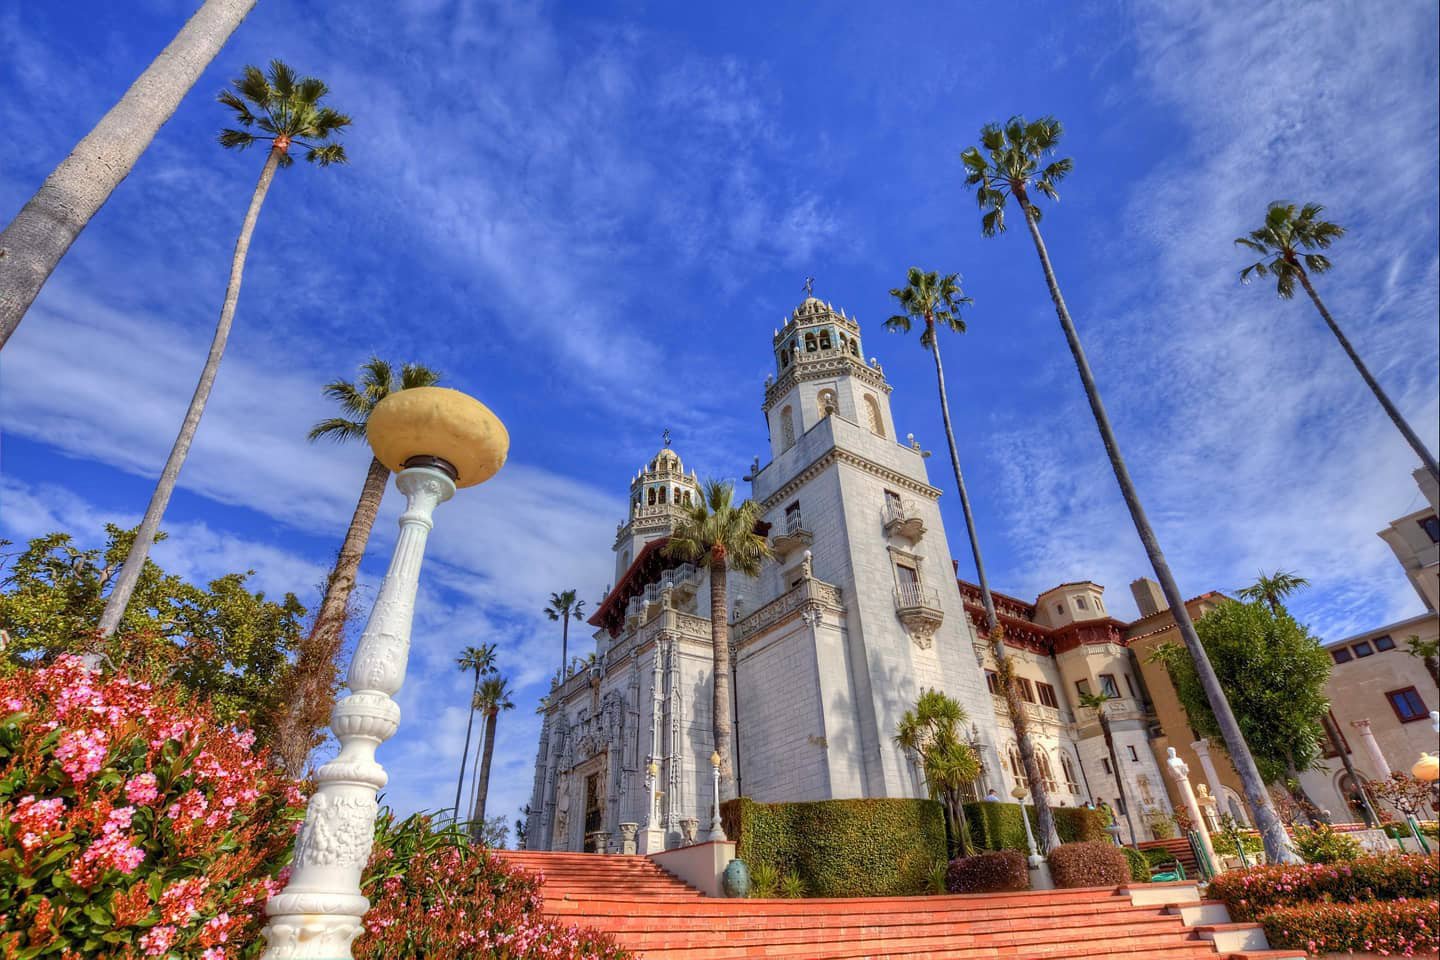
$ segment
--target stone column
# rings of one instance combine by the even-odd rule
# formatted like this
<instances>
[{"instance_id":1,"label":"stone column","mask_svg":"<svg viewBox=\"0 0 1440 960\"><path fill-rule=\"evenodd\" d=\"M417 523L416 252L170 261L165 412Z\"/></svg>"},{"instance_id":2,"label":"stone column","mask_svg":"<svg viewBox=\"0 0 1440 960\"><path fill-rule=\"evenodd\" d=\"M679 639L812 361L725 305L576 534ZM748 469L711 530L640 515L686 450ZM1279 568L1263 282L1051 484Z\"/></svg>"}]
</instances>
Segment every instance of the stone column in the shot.
<instances>
[{"instance_id":1,"label":"stone column","mask_svg":"<svg viewBox=\"0 0 1440 960\"><path fill-rule=\"evenodd\" d=\"M1377 779L1382 779L1387 777L1392 773L1392 769L1385 757L1374 735L1369 718L1353 721L1351 725L1359 734L1363 746L1374 769L1373 776Z\"/></svg>"},{"instance_id":2,"label":"stone column","mask_svg":"<svg viewBox=\"0 0 1440 960\"><path fill-rule=\"evenodd\" d=\"M1175 748L1171 747L1168 751L1167 768L1175 782L1201 841L1202 846L1214 869L1218 874L1223 869L1214 851L1207 824L1189 780L1189 768L1176 754Z\"/></svg>"},{"instance_id":3,"label":"stone column","mask_svg":"<svg viewBox=\"0 0 1440 960\"><path fill-rule=\"evenodd\" d=\"M397 474L396 485L406 495L407 505L400 518L400 532L391 561L346 677L351 693L338 703L331 714L331 727L341 746L339 754L316 773L317 788L308 803L304 822L296 838L292 874L284 890L267 901L266 947L261 960L334 960L351 957L351 942L360 934L369 903L360 890L361 874L372 848L378 793L389 777L375 758L376 749L397 731L401 712L393 697L405 680L414 607L420 569L435 506L453 496L456 484L443 471L430 467L410 467Z\"/></svg>"},{"instance_id":4,"label":"stone column","mask_svg":"<svg viewBox=\"0 0 1440 960\"><path fill-rule=\"evenodd\" d=\"M1208 740L1203 738L1190 744L1196 754L1202 769L1211 796L1217 800L1224 796L1222 789L1222 784L1212 757Z\"/></svg>"}]
</instances>

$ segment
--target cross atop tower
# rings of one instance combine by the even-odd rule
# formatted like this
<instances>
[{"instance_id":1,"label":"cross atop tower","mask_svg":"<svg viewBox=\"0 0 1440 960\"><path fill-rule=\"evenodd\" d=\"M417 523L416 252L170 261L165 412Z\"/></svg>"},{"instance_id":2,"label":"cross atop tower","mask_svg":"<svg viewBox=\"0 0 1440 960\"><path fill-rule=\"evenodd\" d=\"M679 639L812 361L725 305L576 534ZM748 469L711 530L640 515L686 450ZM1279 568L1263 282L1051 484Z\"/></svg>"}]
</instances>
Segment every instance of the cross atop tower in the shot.
<instances>
[{"instance_id":1,"label":"cross atop tower","mask_svg":"<svg viewBox=\"0 0 1440 960\"><path fill-rule=\"evenodd\" d=\"M813 296L813 286L816 279L812 276L807 276L803 285L804 292L806 293L807 297Z\"/></svg>"},{"instance_id":2,"label":"cross atop tower","mask_svg":"<svg viewBox=\"0 0 1440 960\"><path fill-rule=\"evenodd\" d=\"M669 448L672 444L671 431L667 428L663 430L662 435L663 444L665 448Z\"/></svg>"}]
</instances>

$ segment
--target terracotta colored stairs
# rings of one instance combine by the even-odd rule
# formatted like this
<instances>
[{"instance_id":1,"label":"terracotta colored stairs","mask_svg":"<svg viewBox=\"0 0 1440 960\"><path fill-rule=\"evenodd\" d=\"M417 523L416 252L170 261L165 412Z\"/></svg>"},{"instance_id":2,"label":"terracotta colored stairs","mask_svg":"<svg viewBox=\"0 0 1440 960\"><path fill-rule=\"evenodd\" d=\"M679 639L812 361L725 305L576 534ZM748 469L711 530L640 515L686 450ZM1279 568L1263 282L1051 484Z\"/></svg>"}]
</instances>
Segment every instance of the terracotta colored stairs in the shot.
<instances>
[{"instance_id":1,"label":"terracotta colored stairs","mask_svg":"<svg viewBox=\"0 0 1440 960\"><path fill-rule=\"evenodd\" d=\"M1303 953L1255 949L1258 926L1230 923L1222 905L1201 901L1194 884L1146 884L1133 901L1127 888L1105 887L1009 894L850 899L728 900L707 898L643 857L508 851L502 854L512 864L543 875L544 911L554 919L606 932L643 960L749 960L756 957L794 960L860 960L864 958L904 958L908 960L1098 960L1104 958L1283 960L1303 957Z\"/></svg>"}]
</instances>

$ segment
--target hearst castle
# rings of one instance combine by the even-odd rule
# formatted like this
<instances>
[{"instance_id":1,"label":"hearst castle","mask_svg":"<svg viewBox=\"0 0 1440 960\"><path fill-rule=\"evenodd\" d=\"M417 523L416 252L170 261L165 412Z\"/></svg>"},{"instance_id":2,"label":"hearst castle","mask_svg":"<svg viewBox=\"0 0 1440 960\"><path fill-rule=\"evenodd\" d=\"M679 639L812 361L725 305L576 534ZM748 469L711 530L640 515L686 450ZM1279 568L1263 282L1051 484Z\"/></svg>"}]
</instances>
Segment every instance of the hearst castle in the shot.
<instances>
[{"instance_id":1,"label":"hearst castle","mask_svg":"<svg viewBox=\"0 0 1440 960\"><path fill-rule=\"evenodd\" d=\"M969 736L984 762L976 796L992 789L1005 797L1024 775L985 641L978 591L956 579L953 554L919 444L897 439L888 383L878 362L865 360L857 321L809 296L774 336L775 373L763 385L771 460L750 470L751 497L762 507L774 556L756 579L730 574L737 793L765 802L925 795L912 759L893 743L897 722L925 688L938 688L960 702L969 716ZM641 853L681 843L684 829L709 828L712 807L711 654L707 571L666 557L665 538L700 491L696 476L667 445L642 467L630 483L629 512L614 539L615 585L591 618L597 646L594 666L567 677L548 697L537 755L526 843L532 849L581 851L635 840ZM1089 582L1061 585L1029 603L997 594L1052 803L1075 806L1099 799L1123 810L1109 754L1092 710L1077 709L1081 692L1107 692L1115 749L1137 825L1145 813L1167 814L1171 807L1147 730L1147 697L1122 624L1106 615L1101 587Z\"/></svg>"}]
</instances>

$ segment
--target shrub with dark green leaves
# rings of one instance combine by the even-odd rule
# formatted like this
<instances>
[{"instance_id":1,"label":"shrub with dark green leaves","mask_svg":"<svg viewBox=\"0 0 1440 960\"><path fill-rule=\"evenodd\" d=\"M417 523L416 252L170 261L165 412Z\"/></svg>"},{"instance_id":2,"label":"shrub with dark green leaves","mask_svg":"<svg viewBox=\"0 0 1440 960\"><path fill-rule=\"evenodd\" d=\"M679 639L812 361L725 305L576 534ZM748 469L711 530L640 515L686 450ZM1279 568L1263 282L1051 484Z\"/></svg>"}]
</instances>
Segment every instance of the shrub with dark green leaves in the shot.
<instances>
[{"instance_id":1,"label":"shrub with dark green leaves","mask_svg":"<svg viewBox=\"0 0 1440 960\"><path fill-rule=\"evenodd\" d=\"M1151 875L1150 863L1146 856L1139 851L1129 847L1124 847L1123 853L1128 862L1131 880L1142 882L1149 882Z\"/></svg>"},{"instance_id":2,"label":"shrub with dark green leaves","mask_svg":"<svg viewBox=\"0 0 1440 960\"><path fill-rule=\"evenodd\" d=\"M1059 888L1123 885L1131 880L1130 863L1122 849L1110 843L1094 842L1065 843L1049 853L1048 859L1055 884Z\"/></svg>"},{"instance_id":3,"label":"shrub with dark green leaves","mask_svg":"<svg viewBox=\"0 0 1440 960\"><path fill-rule=\"evenodd\" d=\"M925 894L933 863L946 857L946 838L941 804L927 799L866 799L764 804L741 798L722 804L724 830L737 844L737 856L754 870L762 863L775 867L777 879L790 872L799 877L808 895L819 897L899 896Z\"/></svg>"},{"instance_id":4,"label":"shrub with dark green leaves","mask_svg":"<svg viewBox=\"0 0 1440 960\"><path fill-rule=\"evenodd\" d=\"M1206 896L1225 902L1233 921L1256 922L1270 907L1319 902L1347 903L1374 900L1435 900L1440 890L1440 861L1433 855L1405 855L1366 856L1339 864L1275 864L1221 874L1210 882Z\"/></svg>"},{"instance_id":5,"label":"shrub with dark green leaves","mask_svg":"<svg viewBox=\"0 0 1440 960\"><path fill-rule=\"evenodd\" d=\"M1271 908L1259 917L1270 945L1277 949L1289 948L1317 954L1336 955L1347 952L1364 951L1366 955L1432 955L1440 945L1436 919L1440 912L1440 903L1432 899L1409 901L1374 901L1359 903L1311 903Z\"/></svg>"},{"instance_id":6,"label":"shrub with dark green leaves","mask_svg":"<svg viewBox=\"0 0 1440 960\"><path fill-rule=\"evenodd\" d=\"M1029 871L1025 856L1014 850L1003 850L962 858L957 858L950 863L946 873L946 890L951 893L965 894L1011 892L1031 889Z\"/></svg>"},{"instance_id":7,"label":"shrub with dark green leaves","mask_svg":"<svg viewBox=\"0 0 1440 960\"><path fill-rule=\"evenodd\" d=\"M1328 864L1355 859L1363 853L1358 842L1351 837L1338 832L1329 824L1321 823L1312 828L1296 827L1291 831L1296 852L1308 863Z\"/></svg>"},{"instance_id":8,"label":"shrub with dark green leaves","mask_svg":"<svg viewBox=\"0 0 1440 960\"><path fill-rule=\"evenodd\" d=\"M965 804L965 812L976 847L987 850L1009 849L1027 853L1029 849L1019 805L1013 803L981 802ZM1063 843L1092 841L1107 842L1108 838L1103 821L1098 811L1085 808L1052 807L1057 831ZM1026 806L1026 810L1033 830L1037 822L1033 806Z\"/></svg>"}]
</instances>

